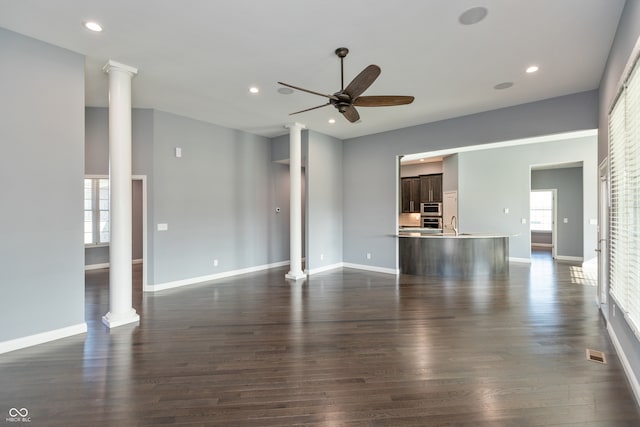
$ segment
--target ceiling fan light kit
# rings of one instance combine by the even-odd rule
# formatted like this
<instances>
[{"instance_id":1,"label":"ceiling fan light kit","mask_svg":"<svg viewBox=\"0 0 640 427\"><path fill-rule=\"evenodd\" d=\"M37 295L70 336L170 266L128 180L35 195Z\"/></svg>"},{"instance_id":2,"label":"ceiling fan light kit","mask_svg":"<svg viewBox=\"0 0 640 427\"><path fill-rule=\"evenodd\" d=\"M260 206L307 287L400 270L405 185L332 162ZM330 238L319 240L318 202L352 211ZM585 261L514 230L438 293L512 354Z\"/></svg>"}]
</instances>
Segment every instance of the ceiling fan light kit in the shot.
<instances>
[{"instance_id":1,"label":"ceiling fan light kit","mask_svg":"<svg viewBox=\"0 0 640 427\"><path fill-rule=\"evenodd\" d=\"M357 122L360 118L359 113L354 106L369 107L376 107L406 105L412 103L415 97L411 96L399 96L395 95L375 96L361 96L373 83L381 73L380 67L373 64L368 66L353 79L345 89L344 84L344 66L343 61L349 52L348 48L344 47L340 47L335 50L335 54L340 58L341 64L341 90L331 95L313 91L281 82L278 83L289 88L298 90L327 98L329 101L324 104L291 113L290 115L302 113L324 107L330 105L334 106L346 119L352 123Z\"/></svg>"}]
</instances>

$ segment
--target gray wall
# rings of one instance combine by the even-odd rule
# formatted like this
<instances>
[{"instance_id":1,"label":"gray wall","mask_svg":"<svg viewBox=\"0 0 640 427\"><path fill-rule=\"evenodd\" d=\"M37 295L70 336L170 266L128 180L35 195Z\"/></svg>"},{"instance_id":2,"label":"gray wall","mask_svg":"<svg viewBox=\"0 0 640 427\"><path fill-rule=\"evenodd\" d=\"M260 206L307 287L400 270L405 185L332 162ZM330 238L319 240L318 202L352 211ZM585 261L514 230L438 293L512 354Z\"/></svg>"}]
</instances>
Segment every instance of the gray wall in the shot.
<instances>
[{"instance_id":1,"label":"gray wall","mask_svg":"<svg viewBox=\"0 0 640 427\"><path fill-rule=\"evenodd\" d=\"M269 139L246 133L154 110L153 178L154 182L154 198L153 202L154 224L168 223L168 231L154 231L153 285L187 279L287 260L288 254L270 252L274 240L281 238L270 233L269 226L276 214L272 208L271 181L271 145ZM174 156L174 147L182 147L182 159ZM214 259L219 259L219 265L214 267Z\"/></svg>"},{"instance_id":2,"label":"gray wall","mask_svg":"<svg viewBox=\"0 0 640 427\"><path fill-rule=\"evenodd\" d=\"M306 269L312 272L316 269L342 262L343 256L342 242L343 228L342 220L343 214L343 164L342 141L313 131L308 131L308 156L306 172L307 232Z\"/></svg>"},{"instance_id":3,"label":"gray wall","mask_svg":"<svg viewBox=\"0 0 640 427\"><path fill-rule=\"evenodd\" d=\"M458 191L458 175L459 171L458 164L458 154L454 154L446 157L443 161L443 192L454 191Z\"/></svg>"},{"instance_id":4,"label":"gray wall","mask_svg":"<svg viewBox=\"0 0 640 427\"><path fill-rule=\"evenodd\" d=\"M583 256L583 168L578 166L569 168L564 168L541 170L535 170L531 172L531 189L557 189L557 237L556 256L577 257ZM597 212L591 212L591 218L596 218ZM597 232L596 227L590 226L593 230ZM568 222L564 223L563 218L567 218ZM594 187L591 192L596 191Z\"/></svg>"},{"instance_id":5,"label":"gray wall","mask_svg":"<svg viewBox=\"0 0 640 427\"><path fill-rule=\"evenodd\" d=\"M622 76L623 70L630 58L632 50L640 36L640 0L627 0L601 81L600 86L599 135L599 159L603 159L607 156L608 144L608 114L609 108L617 91L617 85ZM635 371L636 382L640 382L640 340L636 337L620 314L620 309L615 310L613 302L609 307L609 326L615 333L631 366Z\"/></svg>"},{"instance_id":6,"label":"gray wall","mask_svg":"<svg viewBox=\"0 0 640 427\"><path fill-rule=\"evenodd\" d=\"M551 232L539 231L532 231L531 234L531 240L532 246L535 244L552 245L552 234Z\"/></svg>"},{"instance_id":7,"label":"gray wall","mask_svg":"<svg viewBox=\"0 0 640 427\"><path fill-rule=\"evenodd\" d=\"M85 112L85 174L108 176L109 166L108 116L108 108L86 107ZM132 114L132 175L147 175L148 198L151 194L150 187L153 182L150 178L152 173L152 161L153 129L153 121L152 110L146 109L133 109ZM142 259L142 221L143 217L142 206L141 181L137 180L132 183L133 209L133 231L132 260ZM109 263L109 247L105 246L85 248L85 266ZM148 222L147 236L152 236L152 223Z\"/></svg>"},{"instance_id":8,"label":"gray wall","mask_svg":"<svg viewBox=\"0 0 640 427\"><path fill-rule=\"evenodd\" d=\"M272 150L271 142L266 138L162 112L145 109L134 109L132 119L132 174L147 176L147 262L148 284L158 284L187 279L288 260L288 166L271 162ZM104 174L108 172L108 110L104 108L87 108L86 143L88 151L85 160L88 174ZM108 254L103 247L86 251L104 251L87 256L87 264L108 262ZM168 231L157 231L157 223L168 223ZM175 147L182 147L182 158L175 158ZM276 214L275 207L281 207L281 213ZM218 259L219 265L214 267L214 259Z\"/></svg>"},{"instance_id":9,"label":"gray wall","mask_svg":"<svg viewBox=\"0 0 640 427\"><path fill-rule=\"evenodd\" d=\"M346 140L344 146L345 182L344 229L344 262L369 265L378 267L396 269L397 263L395 230L397 210L397 189L396 156L400 155L446 149L596 128L597 124L597 91L590 91L463 117ZM370 260L365 259L367 251L373 255Z\"/></svg>"},{"instance_id":10,"label":"gray wall","mask_svg":"<svg viewBox=\"0 0 640 427\"><path fill-rule=\"evenodd\" d=\"M83 224L83 196L84 58L69 51L0 29L0 95L0 140L3 150L0 160L0 197L3 207L0 212L0 298L3 302L0 312L0 342L84 323Z\"/></svg>"},{"instance_id":11,"label":"gray wall","mask_svg":"<svg viewBox=\"0 0 640 427\"><path fill-rule=\"evenodd\" d=\"M595 136L565 140L459 153L459 229L464 232L497 232L510 234L510 257L525 259L530 258L529 196L531 185L531 166L554 163L583 162L585 173L584 181L579 183L579 193L584 193L584 199L576 209L583 209L587 218L597 218L597 202L596 197L598 181L597 174L597 141ZM584 257L586 261L596 256L597 227L582 219L582 214L569 217L570 211L563 210L570 220L569 224L558 224L559 234L558 242L564 239L563 245L558 248L558 255ZM580 235L579 240L574 240L569 237L571 229ZM503 212L504 208L510 209L508 215ZM528 219L525 225L521 223L522 218Z\"/></svg>"}]
</instances>

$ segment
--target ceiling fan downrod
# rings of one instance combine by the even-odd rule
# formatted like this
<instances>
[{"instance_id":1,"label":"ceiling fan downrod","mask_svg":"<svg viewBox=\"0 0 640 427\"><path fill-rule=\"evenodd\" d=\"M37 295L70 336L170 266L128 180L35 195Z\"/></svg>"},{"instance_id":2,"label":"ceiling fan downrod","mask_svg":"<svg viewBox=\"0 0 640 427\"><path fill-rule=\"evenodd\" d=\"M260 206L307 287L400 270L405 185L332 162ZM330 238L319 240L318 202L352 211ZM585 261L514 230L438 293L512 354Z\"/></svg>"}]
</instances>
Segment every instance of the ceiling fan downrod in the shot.
<instances>
[{"instance_id":1,"label":"ceiling fan downrod","mask_svg":"<svg viewBox=\"0 0 640 427\"><path fill-rule=\"evenodd\" d=\"M348 48L344 47L340 47L335 50L335 54L340 58L341 64L341 91L345 90L344 89L344 73L343 60L349 52Z\"/></svg>"}]
</instances>

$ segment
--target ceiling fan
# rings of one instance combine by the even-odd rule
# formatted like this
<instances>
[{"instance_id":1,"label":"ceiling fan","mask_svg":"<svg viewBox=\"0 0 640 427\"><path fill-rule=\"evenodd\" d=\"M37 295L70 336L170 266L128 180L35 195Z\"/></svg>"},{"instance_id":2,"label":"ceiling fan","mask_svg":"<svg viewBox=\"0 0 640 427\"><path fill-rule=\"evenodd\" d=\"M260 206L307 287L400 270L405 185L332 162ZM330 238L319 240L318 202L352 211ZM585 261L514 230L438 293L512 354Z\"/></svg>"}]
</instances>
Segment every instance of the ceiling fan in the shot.
<instances>
[{"instance_id":1,"label":"ceiling fan","mask_svg":"<svg viewBox=\"0 0 640 427\"><path fill-rule=\"evenodd\" d=\"M372 64L368 66L356 76L346 88L344 86L344 70L343 61L349 51L346 47L341 47L335 50L335 54L340 58L341 64L341 90L331 95L324 94L281 82L277 83L287 87L328 98L329 102L325 104L292 113L290 115L296 114L332 105L349 121L353 123L361 119L355 106L366 107L375 107L405 105L413 102L414 96L359 96L365 92L381 73L380 67Z\"/></svg>"}]
</instances>

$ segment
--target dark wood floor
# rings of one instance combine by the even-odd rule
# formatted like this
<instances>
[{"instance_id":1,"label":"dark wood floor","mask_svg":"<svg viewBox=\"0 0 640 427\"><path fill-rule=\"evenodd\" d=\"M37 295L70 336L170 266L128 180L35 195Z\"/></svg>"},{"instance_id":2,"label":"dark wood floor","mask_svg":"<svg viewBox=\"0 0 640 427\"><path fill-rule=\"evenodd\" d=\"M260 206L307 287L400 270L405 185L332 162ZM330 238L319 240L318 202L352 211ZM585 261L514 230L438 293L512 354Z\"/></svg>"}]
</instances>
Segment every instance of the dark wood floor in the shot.
<instances>
[{"instance_id":1,"label":"dark wood floor","mask_svg":"<svg viewBox=\"0 0 640 427\"><path fill-rule=\"evenodd\" d=\"M318 274L299 285L284 281L285 268L145 295L140 292L140 266L136 267L135 307L141 315L140 325L107 330L98 320L108 309L107 270L86 272L88 333L0 356L0 424L9 408L28 408L32 426L114 426L174 424L212 426L591 426L640 426L640 414L594 302L596 288L581 281L579 267L555 263L543 255L534 257L532 265L512 264L509 276L500 279L442 280L411 276L394 276L347 269ZM586 360L585 348L606 352L607 365Z\"/></svg>"}]
</instances>

